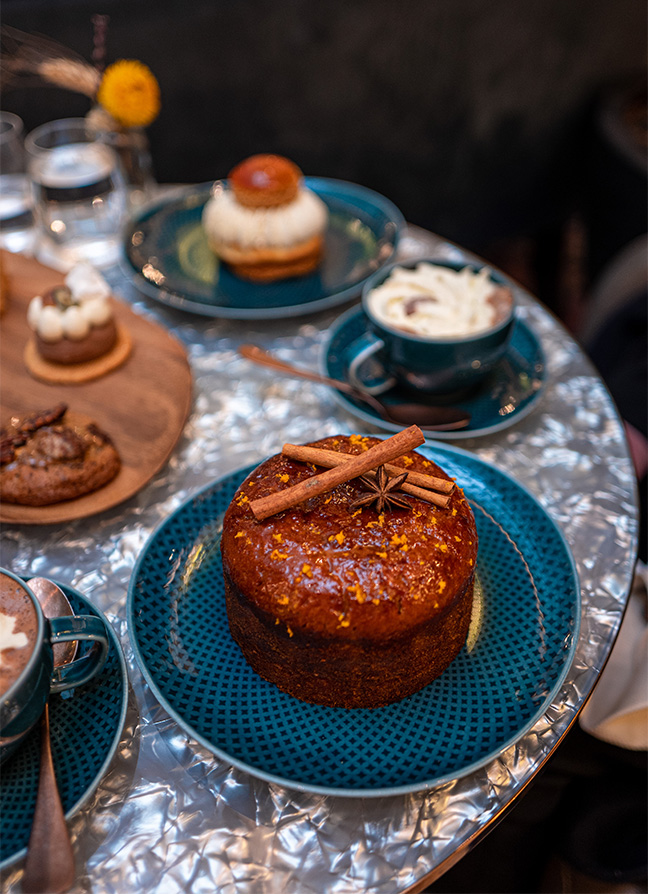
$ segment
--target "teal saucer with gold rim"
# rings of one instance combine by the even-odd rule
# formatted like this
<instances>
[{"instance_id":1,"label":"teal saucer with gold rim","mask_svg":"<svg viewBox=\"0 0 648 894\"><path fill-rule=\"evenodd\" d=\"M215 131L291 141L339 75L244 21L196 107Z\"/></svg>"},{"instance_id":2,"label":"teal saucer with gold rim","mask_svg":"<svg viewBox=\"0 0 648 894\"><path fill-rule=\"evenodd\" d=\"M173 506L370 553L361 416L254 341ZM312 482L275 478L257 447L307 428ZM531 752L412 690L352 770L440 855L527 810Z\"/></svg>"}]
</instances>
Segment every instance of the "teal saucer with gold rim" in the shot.
<instances>
[{"instance_id":1,"label":"teal saucer with gold rim","mask_svg":"<svg viewBox=\"0 0 648 894\"><path fill-rule=\"evenodd\" d=\"M532 495L509 476L465 451L429 442L418 450L444 468L463 488L475 514L479 538L477 607L467 644L442 675L414 695L380 709L327 708L299 701L258 676L247 664L228 627L220 549L223 514L251 466L226 475L190 497L154 533L141 553L131 578L127 604L128 627L137 662L158 701L190 736L223 760L267 781L301 790L339 796L376 797L423 790L481 768L528 732L557 698L573 657L580 623L580 589L571 553L559 529Z\"/></svg>"},{"instance_id":2,"label":"teal saucer with gold rim","mask_svg":"<svg viewBox=\"0 0 648 894\"><path fill-rule=\"evenodd\" d=\"M430 433L435 440L456 440L494 433L515 424L535 409L544 387L546 379L545 357L539 339L530 327L517 316L505 354L481 384L468 395L456 400L456 405L470 414L470 423L463 429ZM349 381L348 372L353 355L353 344L370 329L369 321L362 308L354 306L339 317L332 325L323 349L321 366L323 374L339 381ZM385 420L364 403L345 393L332 388L333 396L343 408L365 422L388 431L397 432L403 427ZM417 397L396 386L380 394L380 398L386 405L410 402ZM427 398L431 404L435 402L433 398Z\"/></svg>"},{"instance_id":3,"label":"teal saucer with gold rim","mask_svg":"<svg viewBox=\"0 0 648 894\"><path fill-rule=\"evenodd\" d=\"M329 309L359 296L363 285L369 276L393 259L405 221L400 211L388 199L362 186L333 179L306 177L304 183L327 204L329 215L322 261L314 273L265 284L249 282L234 275L225 264L219 263L209 248L201 221L203 209L213 184L209 183L191 187L167 198L140 212L128 226L123 239L123 264L125 271L141 291L162 303L194 313L236 319L267 319L287 317Z\"/></svg>"},{"instance_id":4,"label":"teal saucer with gold rim","mask_svg":"<svg viewBox=\"0 0 648 894\"><path fill-rule=\"evenodd\" d=\"M101 612L76 590L59 582L75 613L97 615L106 622L110 644L107 660L101 672L91 682L62 695L50 696L49 704L51 748L56 777L65 817L69 820L89 799L106 772L119 744L126 717L128 682L125 660L116 634ZM29 838L37 793L40 757L40 724L37 724L13 755L3 763L0 779L0 870L25 855Z\"/></svg>"}]
</instances>

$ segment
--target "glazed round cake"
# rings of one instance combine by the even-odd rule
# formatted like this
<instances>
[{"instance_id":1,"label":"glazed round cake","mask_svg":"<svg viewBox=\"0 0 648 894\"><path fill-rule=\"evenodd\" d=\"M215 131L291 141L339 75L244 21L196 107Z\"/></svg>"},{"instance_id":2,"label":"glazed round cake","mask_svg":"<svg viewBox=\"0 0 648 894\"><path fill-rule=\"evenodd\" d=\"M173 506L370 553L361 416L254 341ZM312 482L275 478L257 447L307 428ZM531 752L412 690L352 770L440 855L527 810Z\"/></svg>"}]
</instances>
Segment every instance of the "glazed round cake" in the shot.
<instances>
[{"instance_id":1,"label":"glazed round cake","mask_svg":"<svg viewBox=\"0 0 648 894\"><path fill-rule=\"evenodd\" d=\"M443 672L463 647L470 625L478 541L473 513L460 488L455 486L445 509L415 497L398 494L410 508L364 505L352 509L354 501L368 493L366 484L357 478L260 522L255 519L249 502L292 485L324 469L276 454L258 466L240 486L225 514L221 544L228 619L231 633L253 670L291 695L310 703L347 708L384 706L415 693ZM355 455L380 442L375 438L339 435L314 442L310 445ZM449 480L446 473L415 450L393 461L392 465Z\"/></svg>"}]
</instances>

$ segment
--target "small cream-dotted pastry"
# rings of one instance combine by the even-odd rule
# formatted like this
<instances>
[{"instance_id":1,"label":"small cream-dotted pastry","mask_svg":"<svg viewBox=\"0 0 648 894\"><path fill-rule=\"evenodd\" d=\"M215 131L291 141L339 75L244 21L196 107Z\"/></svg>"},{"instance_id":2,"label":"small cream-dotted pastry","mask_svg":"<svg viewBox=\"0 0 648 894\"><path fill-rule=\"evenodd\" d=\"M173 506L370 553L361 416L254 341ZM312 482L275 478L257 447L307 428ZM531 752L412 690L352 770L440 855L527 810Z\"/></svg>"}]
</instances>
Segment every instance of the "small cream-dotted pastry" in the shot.
<instances>
[{"instance_id":1,"label":"small cream-dotted pastry","mask_svg":"<svg viewBox=\"0 0 648 894\"><path fill-rule=\"evenodd\" d=\"M81 263L71 270L65 279L65 285L54 287L42 295L35 296L29 304L27 316L29 326L34 331L38 352L46 361L62 363L74 363L92 360L108 352L115 345L117 333L110 301L110 288L99 272L88 263Z\"/></svg>"},{"instance_id":2,"label":"small cream-dotted pastry","mask_svg":"<svg viewBox=\"0 0 648 894\"><path fill-rule=\"evenodd\" d=\"M27 323L34 334L26 346L25 360L30 372L38 378L59 383L83 382L104 374L122 363L130 353L131 345L130 337L115 321L109 286L100 273L88 262L81 262L68 273L63 285L57 285L31 300L27 313Z\"/></svg>"},{"instance_id":3,"label":"small cream-dotted pastry","mask_svg":"<svg viewBox=\"0 0 648 894\"><path fill-rule=\"evenodd\" d=\"M313 191L304 186L301 170L292 162L280 156L266 154L252 156L239 164L230 172L227 184L216 184L203 212L202 223L211 249L230 266L237 275L254 281L267 282L308 273L315 269L321 261L324 234L328 219L328 212L325 204Z\"/></svg>"}]
</instances>

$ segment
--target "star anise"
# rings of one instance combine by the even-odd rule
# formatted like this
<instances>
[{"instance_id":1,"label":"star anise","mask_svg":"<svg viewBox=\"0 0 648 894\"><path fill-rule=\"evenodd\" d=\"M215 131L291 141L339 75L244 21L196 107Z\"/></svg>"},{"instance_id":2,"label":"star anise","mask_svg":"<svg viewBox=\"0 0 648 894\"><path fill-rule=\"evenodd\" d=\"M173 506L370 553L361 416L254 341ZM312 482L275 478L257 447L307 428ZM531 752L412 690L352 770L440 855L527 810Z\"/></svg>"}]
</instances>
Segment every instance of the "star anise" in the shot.
<instances>
[{"instance_id":1,"label":"star anise","mask_svg":"<svg viewBox=\"0 0 648 894\"><path fill-rule=\"evenodd\" d=\"M377 511L381 514L385 508L392 508L396 506L402 508L411 509L410 503L394 493L404 482L408 476L407 472L390 478L382 464L376 471L375 479L363 476L359 480L372 492L363 494L351 503L350 509L354 510L360 507L367 506L375 502Z\"/></svg>"}]
</instances>

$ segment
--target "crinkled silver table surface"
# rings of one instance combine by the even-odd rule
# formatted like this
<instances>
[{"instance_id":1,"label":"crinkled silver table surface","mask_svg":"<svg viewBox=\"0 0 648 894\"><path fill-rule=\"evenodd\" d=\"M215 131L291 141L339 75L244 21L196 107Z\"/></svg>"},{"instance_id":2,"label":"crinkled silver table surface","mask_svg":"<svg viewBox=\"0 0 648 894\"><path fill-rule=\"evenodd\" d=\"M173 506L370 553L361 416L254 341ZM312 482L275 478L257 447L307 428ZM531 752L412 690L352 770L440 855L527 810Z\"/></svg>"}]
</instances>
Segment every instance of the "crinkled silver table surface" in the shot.
<instances>
[{"instance_id":1,"label":"crinkled silver table surface","mask_svg":"<svg viewBox=\"0 0 648 894\"><path fill-rule=\"evenodd\" d=\"M582 620L575 658L557 698L532 730L480 771L421 793L367 799L322 796L278 787L222 762L189 737L158 704L136 664L126 625L126 593L135 560L156 527L186 498L207 482L277 451L285 441L298 442L329 434L368 430L338 405L326 387L275 375L238 357L237 345L252 341L276 351L285 359L317 370L328 327L345 308L309 316L253 323L200 317L174 310L138 294L118 268L106 272L113 287L138 312L167 326L187 348L194 378L194 403L184 433L166 467L132 500L92 519L52 526L5 526L2 535L2 564L23 575L49 575L74 586L104 612L121 638L130 677L129 713L118 752L93 796L69 821L79 870L73 892L173 894L180 892L239 894L345 894L418 891L457 861L516 798L565 736L596 682L618 631L630 589L637 546L638 511L633 469L622 426L608 392L587 358L552 315L523 290L519 291L520 314L539 336L547 359L547 385L533 412L511 427L494 434L455 442L523 481L562 530L573 553L581 584ZM470 259L462 250L418 228L408 227L399 248L401 256L423 255ZM5 890L19 892L23 865L17 863L4 875Z\"/></svg>"}]
</instances>

